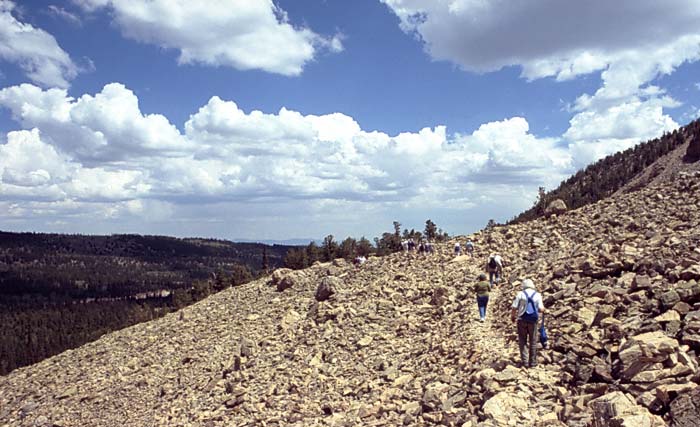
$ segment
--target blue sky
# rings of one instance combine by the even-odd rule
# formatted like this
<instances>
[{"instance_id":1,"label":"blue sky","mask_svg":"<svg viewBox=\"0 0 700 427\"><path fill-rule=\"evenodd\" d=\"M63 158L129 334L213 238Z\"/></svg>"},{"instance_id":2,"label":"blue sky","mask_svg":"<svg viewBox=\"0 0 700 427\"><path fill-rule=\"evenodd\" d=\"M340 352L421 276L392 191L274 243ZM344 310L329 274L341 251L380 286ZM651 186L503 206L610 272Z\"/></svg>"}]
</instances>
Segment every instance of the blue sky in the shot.
<instances>
[{"instance_id":1,"label":"blue sky","mask_svg":"<svg viewBox=\"0 0 700 427\"><path fill-rule=\"evenodd\" d=\"M124 0L0 1L0 229L88 233L131 233L263 239L381 234L397 219L408 227L422 229L427 217L451 233L467 233L482 227L490 217L503 222L532 204L539 185L552 188L575 170L600 157L662 134L697 118L700 110L700 4L695 0L622 0L612 5L602 0L572 3L536 0L515 5L504 0L456 0L260 1L245 0L132 2Z\"/></svg>"}]
</instances>

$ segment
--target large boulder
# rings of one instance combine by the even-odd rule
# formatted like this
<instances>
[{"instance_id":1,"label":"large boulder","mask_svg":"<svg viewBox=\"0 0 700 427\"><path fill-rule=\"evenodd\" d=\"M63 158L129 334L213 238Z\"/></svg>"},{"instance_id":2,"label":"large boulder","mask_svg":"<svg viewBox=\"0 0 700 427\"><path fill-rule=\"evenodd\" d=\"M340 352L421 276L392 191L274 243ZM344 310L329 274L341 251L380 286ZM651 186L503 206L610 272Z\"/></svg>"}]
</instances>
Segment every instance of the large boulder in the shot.
<instances>
[{"instance_id":1,"label":"large boulder","mask_svg":"<svg viewBox=\"0 0 700 427\"><path fill-rule=\"evenodd\" d=\"M518 420L522 420L521 416L528 413L530 405L528 401L522 397L512 393L503 392L499 392L484 403L482 409L487 419L491 419L498 424L507 425L510 421L514 422Z\"/></svg>"},{"instance_id":2,"label":"large boulder","mask_svg":"<svg viewBox=\"0 0 700 427\"><path fill-rule=\"evenodd\" d=\"M667 308L672 307L676 304L681 301L681 299L677 291L673 290L670 290L665 292L660 296L659 300L663 308Z\"/></svg>"},{"instance_id":3,"label":"large boulder","mask_svg":"<svg viewBox=\"0 0 700 427\"><path fill-rule=\"evenodd\" d=\"M634 399L619 391L615 391L604 395L591 401L589 405L593 411L594 423L594 427L662 427L667 425L661 417L652 414L645 408L637 404Z\"/></svg>"},{"instance_id":4,"label":"large boulder","mask_svg":"<svg viewBox=\"0 0 700 427\"><path fill-rule=\"evenodd\" d=\"M698 425L698 420L700 420L700 388L695 388L689 392L681 394L671 403L670 408L672 424L673 427L694 427Z\"/></svg>"},{"instance_id":5,"label":"large boulder","mask_svg":"<svg viewBox=\"0 0 700 427\"><path fill-rule=\"evenodd\" d=\"M667 406L671 401L675 401L678 397L687 395L698 387L697 383L689 382L688 383L674 384L662 384L655 389L657 399ZM696 414L697 418L700 414Z\"/></svg>"},{"instance_id":6,"label":"large boulder","mask_svg":"<svg viewBox=\"0 0 700 427\"><path fill-rule=\"evenodd\" d=\"M559 199L555 199L546 207L545 211L545 215L549 217L549 216L554 215L560 215L566 212L568 208L563 200Z\"/></svg>"},{"instance_id":7,"label":"large boulder","mask_svg":"<svg viewBox=\"0 0 700 427\"><path fill-rule=\"evenodd\" d=\"M623 367L622 377L629 380L640 372L645 370L655 363L664 362L679 349L679 344L677 340L669 337L660 331L654 331L641 334L632 337L623 344L620 348L619 357L622 363Z\"/></svg>"}]
</instances>

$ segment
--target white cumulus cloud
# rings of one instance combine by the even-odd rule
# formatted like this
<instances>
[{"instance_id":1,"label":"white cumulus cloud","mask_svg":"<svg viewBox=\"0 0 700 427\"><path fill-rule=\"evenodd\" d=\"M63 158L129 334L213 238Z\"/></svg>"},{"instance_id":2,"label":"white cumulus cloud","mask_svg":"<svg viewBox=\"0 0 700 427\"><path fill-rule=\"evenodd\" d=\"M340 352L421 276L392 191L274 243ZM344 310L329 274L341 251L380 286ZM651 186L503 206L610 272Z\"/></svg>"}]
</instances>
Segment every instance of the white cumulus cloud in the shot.
<instances>
[{"instance_id":1,"label":"white cumulus cloud","mask_svg":"<svg viewBox=\"0 0 700 427\"><path fill-rule=\"evenodd\" d=\"M666 131L671 131L679 126L668 116L661 113L665 102L661 99L655 98L650 100L644 100L636 99L620 105L614 105L602 111L585 111L573 117L570 123L570 128L565 132L564 137L572 141L593 141L607 138L624 139L632 135L645 140L653 138Z\"/></svg>"},{"instance_id":2,"label":"white cumulus cloud","mask_svg":"<svg viewBox=\"0 0 700 427\"><path fill-rule=\"evenodd\" d=\"M83 162L92 163L107 160L121 160L131 157L147 156L154 154L161 156L179 156L185 151L189 151L188 143L174 126L161 114L141 114L136 95L121 84L113 83L105 86L101 92L93 96L86 94L77 99L69 97L66 90L56 88L44 90L29 84L0 89L0 104L10 109L13 116L26 128L39 128L56 147Z\"/></svg>"},{"instance_id":3,"label":"white cumulus cloud","mask_svg":"<svg viewBox=\"0 0 700 427\"><path fill-rule=\"evenodd\" d=\"M543 139L531 134L526 119L517 117L486 124L470 134L449 133L446 127L440 125L394 135L364 129L350 116L336 112L323 115L307 115L284 108L275 113L244 111L232 101L214 97L190 116L180 131L162 115L141 113L136 95L121 84L109 83L98 93L72 98L62 89L44 90L29 84L0 89L0 105L10 110L22 129L8 133L7 142L0 145L0 193L15 213L69 226L85 222L81 209L89 209L97 216L118 225L141 219L176 226L184 217L214 222L248 224L251 215L275 227L282 223L279 215L285 212L308 215L298 226L332 227L325 215L331 210L348 225L352 220L349 211L378 216L393 215L395 208L412 214L428 207L456 211L474 209L485 200L492 204L517 195L516 205L524 207L532 197L532 186L555 184L570 168L570 153L551 139ZM383 218L373 220L373 228L392 221Z\"/></svg>"},{"instance_id":4,"label":"white cumulus cloud","mask_svg":"<svg viewBox=\"0 0 700 427\"><path fill-rule=\"evenodd\" d=\"M401 20L401 26L407 32L415 34L433 59L451 61L467 71L489 72L512 66L520 67L523 77L530 80L551 77L561 81L599 72L603 85L592 94L582 94L572 103L570 127L563 136L577 154L579 159L592 160L678 127L664 109L677 108L681 104L667 95L664 89L652 84L657 77L670 74L681 64L700 60L700 2L693 0L672 0L664 2L640 0L562 2L557 0L536 0L515 3L507 0L382 0Z\"/></svg>"},{"instance_id":5,"label":"white cumulus cloud","mask_svg":"<svg viewBox=\"0 0 700 427\"><path fill-rule=\"evenodd\" d=\"M214 66L229 66L241 70L262 70L273 73L292 76L299 75L305 64L312 60L321 51L338 52L342 50L342 37L338 35L330 37L322 36L305 27L298 27L291 24L285 12L270 0L212 0L205 2L182 0L153 0L146 2L136 2L129 0L73 0L87 11L94 11L107 8L125 37L141 42L179 51L179 63L184 64L196 63Z\"/></svg>"},{"instance_id":6,"label":"white cumulus cloud","mask_svg":"<svg viewBox=\"0 0 700 427\"><path fill-rule=\"evenodd\" d=\"M52 146L45 144L40 140L38 130L22 131L10 132L7 136L7 144L0 146L0 167L2 182L11 185L26 187L42 187L52 183L57 184L68 179L70 172L68 163L65 157L60 155Z\"/></svg>"},{"instance_id":7,"label":"white cumulus cloud","mask_svg":"<svg viewBox=\"0 0 700 427\"><path fill-rule=\"evenodd\" d=\"M649 138L656 137L655 128L670 129L677 125L662 116L664 97L642 99L596 112L582 111L574 119L563 138L541 138L531 133L528 120L520 116L483 124L471 133L452 132L440 125L394 135L364 129L350 116L336 112L323 115L307 115L283 108L277 112L243 111L235 102L215 96L190 116L180 131L163 115L141 113L136 95L122 84L110 83L99 92L72 98L62 89L44 90L28 84L0 89L0 105L8 109L23 129L10 132L0 148L0 191L8 212L0 221L18 221L21 216L69 227L84 223L88 211L106 227L160 223L183 232L185 222L190 233L204 233L203 220L211 229L233 223L245 227L283 227L308 236L307 227L319 227L316 236L342 224L345 230L358 229L366 220L378 227L396 218L413 217L428 211L444 214L443 223L448 228L460 225L459 217L475 211L503 220L530 205L538 186L553 188L577 167L640 142L627 134L642 134ZM260 219L260 224L250 224L250 215ZM352 217L361 211L364 219Z\"/></svg>"},{"instance_id":8,"label":"white cumulus cloud","mask_svg":"<svg viewBox=\"0 0 700 427\"><path fill-rule=\"evenodd\" d=\"M670 116L663 113L663 106L668 105L675 105L672 100L660 98L643 99L635 98L629 101L600 110L588 110L577 114L571 119L569 129L562 135L570 144L570 149L576 167L581 168L605 156L634 146L643 141L649 140L680 127Z\"/></svg>"},{"instance_id":9,"label":"white cumulus cloud","mask_svg":"<svg viewBox=\"0 0 700 427\"><path fill-rule=\"evenodd\" d=\"M429 54L435 59L452 61L467 70L483 72L494 71L509 66L522 66L525 78L539 78L549 76L565 79L603 69L623 57L636 53L645 58L649 52L666 49L675 56L684 55L683 49L696 42L700 32L696 23L700 20L700 3L694 0L671 0L663 2L652 0L591 0L579 2L563 2L555 0L537 0L515 3L508 0L457 0L443 1L421 0L382 0L401 20L402 28L419 36Z\"/></svg>"},{"instance_id":10,"label":"white cumulus cloud","mask_svg":"<svg viewBox=\"0 0 700 427\"><path fill-rule=\"evenodd\" d=\"M15 3L8 0L0 0L0 59L18 65L26 74L31 81L46 87L59 87L64 88L69 86L69 81L76 77L79 70L70 57L59 45L55 38L50 34L43 30L17 20L12 14Z\"/></svg>"},{"instance_id":11,"label":"white cumulus cloud","mask_svg":"<svg viewBox=\"0 0 700 427\"><path fill-rule=\"evenodd\" d=\"M8 198L24 200L44 201L48 203L54 203L58 201L77 200L89 201L100 200L122 200L129 199L145 194L146 186L139 182L142 174L126 167L121 170L110 167L85 167L43 140L40 131L35 128L29 131L25 130L8 132L7 143L0 145L0 194Z\"/></svg>"}]
</instances>

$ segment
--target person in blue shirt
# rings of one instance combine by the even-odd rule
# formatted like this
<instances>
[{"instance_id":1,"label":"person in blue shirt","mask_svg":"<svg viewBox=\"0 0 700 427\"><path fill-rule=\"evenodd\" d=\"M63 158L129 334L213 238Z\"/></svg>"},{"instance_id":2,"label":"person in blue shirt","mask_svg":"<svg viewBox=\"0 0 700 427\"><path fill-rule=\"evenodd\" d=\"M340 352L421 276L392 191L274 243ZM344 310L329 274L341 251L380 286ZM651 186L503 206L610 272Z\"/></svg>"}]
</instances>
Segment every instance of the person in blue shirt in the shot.
<instances>
[{"instance_id":1,"label":"person in blue shirt","mask_svg":"<svg viewBox=\"0 0 700 427\"><path fill-rule=\"evenodd\" d=\"M511 308L511 319L514 323L517 319L517 327L518 343L522 367L537 367L537 322L545 312L541 294L536 290L534 282L530 279L524 279L522 282L522 290L516 295Z\"/></svg>"}]
</instances>

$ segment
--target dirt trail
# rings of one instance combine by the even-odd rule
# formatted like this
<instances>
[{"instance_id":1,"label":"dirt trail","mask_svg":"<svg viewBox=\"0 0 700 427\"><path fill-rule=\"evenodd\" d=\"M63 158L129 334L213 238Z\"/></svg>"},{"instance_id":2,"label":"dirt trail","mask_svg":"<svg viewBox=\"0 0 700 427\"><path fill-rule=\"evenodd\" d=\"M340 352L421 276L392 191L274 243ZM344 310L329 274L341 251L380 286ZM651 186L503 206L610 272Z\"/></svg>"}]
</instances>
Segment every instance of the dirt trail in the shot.
<instances>
[{"instance_id":1,"label":"dirt trail","mask_svg":"<svg viewBox=\"0 0 700 427\"><path fill-rule=\"evenodd\" d=\"M503 307L509 306L514 295L512 285L503 280L492 289L485 322L480 322L473 285L477 282L478 275L483 272L488 253L482 250L477 250L473 257L466 255L455 256L452 244L440 245L436 254L424 255L413 253L404 254L405 258L404 273L419 282L434 282L433 287L443 286L451 292L455 290L455 298L459 304L457 316L452 313L431 325L434 341L439 342L453 340L461 343L461 355L469 365L478 365L484 368L495 368L499 370L509 365L515 365L517 358L517 345L515 341L515 326L510 320L510 312ZM440 278L429 278L429 272L439 272Z\"/></svg>"},{"instance_id":2,"label":"dirt trail","mask_svg":"<svg viewBox=\"0 0 700 427\"><path fill-rule=\"evenodd\" d=\"M519 357L515 324L510 319L510 306L515 294L519 289L513 284L503 279L491 289L486 321L480 323L474 293L471 287L476 281L479 274L483 272L488 254L483 251L477 251L473 258L465 255L453 257L449 260L442 259L443 269L446 282L451 283L461 282L469 285L463 291L463 309L465 314L461 327L467 329L470 333L462 333L463 342L471 354L469 361L473 366L480 366L481 372L476 378L486 387L481 407L488 408L490 415L497 423L506 424L516 422L526 426L543 416L551 420L557 419L552 415L555 410L551 403L537 397L546 392L550 397L562 383L560 366L550 363L539 345L538 358L539 364L537 368L526 369L517 367ZM520 407L518 402L525 396L537 401L539 409L534 411L525 407ZM492 406L486 403L493 397Z\"/></svg>"}]
</instances>

